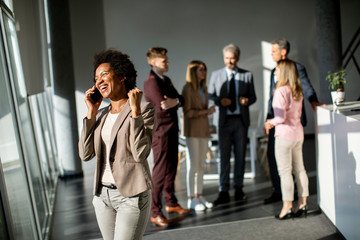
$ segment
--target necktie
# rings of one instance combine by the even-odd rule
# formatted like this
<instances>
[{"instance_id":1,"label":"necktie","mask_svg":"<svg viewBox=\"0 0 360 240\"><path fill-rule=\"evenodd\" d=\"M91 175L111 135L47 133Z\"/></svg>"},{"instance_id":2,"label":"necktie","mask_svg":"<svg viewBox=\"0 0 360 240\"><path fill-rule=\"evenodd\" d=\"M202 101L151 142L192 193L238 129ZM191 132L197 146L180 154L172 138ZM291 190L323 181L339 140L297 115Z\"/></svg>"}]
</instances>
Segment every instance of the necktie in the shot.
<instances>
[{"instance_id":1,"label":"necktie","mask_svg":"<svg viewBox=\"0 0 360 240\"><path fill-rule=\"evenodd\" d=\"M231 105L229 105L229 109L232 113L233 112L236 110L236 90L235 83L234 74L231 74L231 78L229 86L229 97L231 100Z\"/></svg>"}]
</instances>

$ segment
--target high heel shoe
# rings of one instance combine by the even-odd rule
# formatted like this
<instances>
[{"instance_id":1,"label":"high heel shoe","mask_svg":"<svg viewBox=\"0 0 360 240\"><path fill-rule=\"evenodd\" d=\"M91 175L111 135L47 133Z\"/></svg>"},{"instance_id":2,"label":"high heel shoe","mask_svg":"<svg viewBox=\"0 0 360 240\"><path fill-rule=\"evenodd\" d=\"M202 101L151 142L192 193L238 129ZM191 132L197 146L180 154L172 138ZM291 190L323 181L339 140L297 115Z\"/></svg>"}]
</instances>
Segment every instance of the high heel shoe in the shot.
<instances>
[{"instance_id":1,"label":"high heel shoe","mask_svg":"<svg viewBox=\"0 0 360 240\"><path fill-rule=\"evenodd\" d=\"M300 217L304 214L306 219L307 215L307 210L308 210L306 205L304 206L301 208L300 207L296 213L294 213L294 217Z\"/></svg>"},{"instance_id":2,"label":"high heel shoe","mask_svg":"<svg viewBox=\"0 0 360 240\"><path fill-rule=\"evenodd\" d=\"M295 217L294 216L294 214L292 210L293 209L289 209L287 213L282 217L280 219L280 215L279 214L274 216L276 217L274 218L277 218L279 220L285 220L291 218Z\"/></svg>"}]
</instances>

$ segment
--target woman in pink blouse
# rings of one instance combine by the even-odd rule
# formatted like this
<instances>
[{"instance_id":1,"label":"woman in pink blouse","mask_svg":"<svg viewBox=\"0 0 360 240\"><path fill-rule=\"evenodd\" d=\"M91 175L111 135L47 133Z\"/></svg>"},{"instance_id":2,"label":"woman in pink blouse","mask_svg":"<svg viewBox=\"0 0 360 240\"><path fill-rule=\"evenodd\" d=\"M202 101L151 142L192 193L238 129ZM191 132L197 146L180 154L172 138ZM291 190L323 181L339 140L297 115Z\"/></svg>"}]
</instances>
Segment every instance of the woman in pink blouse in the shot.
<instances>
[{"instance_id":1,"label":"woman in pink blouse","mask_svg":"<svg viewBox=\"0 0 360 240\"><path fill-rule=\"evenodd\" d=\"M281 220L294 216L298 217L307 213L306 201L309 194L308 187L308 179L303 162L302 147L304 138L303 127L300 121L303 100L302 89L299 76L294 62L288 59L285 59L278 62L275 72L277 83L276 89L274 93L273 104L275 118L268 120L265 124L265 128L267 132L275 126L275 153L278 170L281 181L281 186L283 205L280 215L274 216ZM298 205L293 212L292 205L294 193L293 175L294 173L299 195Z\"/></svg>"}]
</instances>

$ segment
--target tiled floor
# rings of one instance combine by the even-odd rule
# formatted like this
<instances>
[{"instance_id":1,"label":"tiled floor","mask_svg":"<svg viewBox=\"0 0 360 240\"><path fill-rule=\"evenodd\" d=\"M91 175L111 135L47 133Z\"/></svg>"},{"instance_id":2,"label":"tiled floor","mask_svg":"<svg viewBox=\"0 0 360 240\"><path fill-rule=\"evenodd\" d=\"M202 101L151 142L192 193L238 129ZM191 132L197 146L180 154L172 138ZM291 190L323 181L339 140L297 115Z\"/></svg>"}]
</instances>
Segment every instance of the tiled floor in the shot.
<instances>
[{"instance_id":1,"label":"tiled floor","mask_svg":"<svg viewBox=\"0 0 360 240\"><path fill-rule=\"evenodd\" d=\"M53 218L52 226L50 232L50 239L58 240L69 239L101 239L101 235L98 228L93 208L91 203L92 199L93 172L95 165L95 161L83 163L84 174L84 178L71 179L59 181ZM232 200L229 204L219 206L201 213L192 213L180 222L167 228L163 228L157 227L150 223L147 225L145 236L155 236L156 232L163 231L176 230L199 226L211 226L212 224L227 223L231 223L237 221L253 219L269 219L269 221L279 221L272 217L281 210L282 202L266 205L263 204L263 200L271 194L271 184L263 169L257 161L256 166L257 173L255 179L246 179L244 185L244 191L248 197L248 201L244 204L240 204ZM322 213L318 210L316 191L316 175L315 142L313 136L305 138L304 147L304 161L309 177L309 184L310 196L308 200L308 206L311 214L316 215ZM186 206L187 201L185 179L185 161L182 160L176 180L176 189L179 202L182 206ZM207 200L212 201L216 199L218 192L218 181L209 179L204 181L204 191L203 193ZM214 158L207 167L209 173L216 173L217 164ZM172 215L164 214L169 217L176 217L176 215ZM334 239L340 238L340 235L336 235ZM233 197L233 192L231 191L231 197Z\"/></svg>"}]
</instances>

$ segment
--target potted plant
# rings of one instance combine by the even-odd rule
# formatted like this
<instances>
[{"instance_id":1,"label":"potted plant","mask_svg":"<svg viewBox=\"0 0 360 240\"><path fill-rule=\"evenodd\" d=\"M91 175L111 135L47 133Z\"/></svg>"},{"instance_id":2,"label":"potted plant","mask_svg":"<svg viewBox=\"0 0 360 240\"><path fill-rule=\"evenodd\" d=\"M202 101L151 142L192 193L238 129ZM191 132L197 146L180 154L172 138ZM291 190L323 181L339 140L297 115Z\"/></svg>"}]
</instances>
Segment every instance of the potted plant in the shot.
<instances>
[{"instance_id":1,"label":"potted plant","mask_svg":"<svg viewBox=\"0 0 360 240\"><path fill-rule=\"evenodd\" d=\"M338 105L344 101L345 97L344 86L347 82L345 76L346 74L344 69L342 69L334 73L328 72L326 76L326 80L329 81L329 89L331 89L332 90L331 95L333 103L333 104Z\"/></svg>"}]
</instances>

